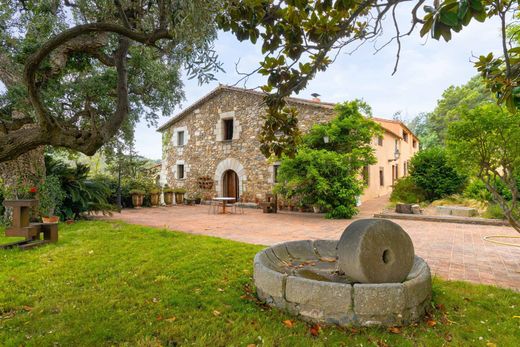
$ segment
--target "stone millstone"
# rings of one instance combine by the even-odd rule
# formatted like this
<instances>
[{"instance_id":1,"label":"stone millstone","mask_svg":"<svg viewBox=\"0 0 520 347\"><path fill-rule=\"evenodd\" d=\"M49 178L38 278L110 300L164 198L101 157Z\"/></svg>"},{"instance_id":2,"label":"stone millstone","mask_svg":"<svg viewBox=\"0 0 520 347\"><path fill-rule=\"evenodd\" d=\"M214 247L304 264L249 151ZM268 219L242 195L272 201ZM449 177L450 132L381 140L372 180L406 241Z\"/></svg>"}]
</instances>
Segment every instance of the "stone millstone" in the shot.
<instances>
[{"instance_id":1,"label":"stone millstone","mask_svg":"<svg viewBox=\"0 0 520 347\"><path fill-rule=\"evenodd\" d=\"M354 222L345 229L337 245L338 268L354 281L362 283L396 283L404 281L412 268L414 260L414 249L412 241L408 234L396 223L383 219L365 219Z\"/></svg>"}]
</instances>

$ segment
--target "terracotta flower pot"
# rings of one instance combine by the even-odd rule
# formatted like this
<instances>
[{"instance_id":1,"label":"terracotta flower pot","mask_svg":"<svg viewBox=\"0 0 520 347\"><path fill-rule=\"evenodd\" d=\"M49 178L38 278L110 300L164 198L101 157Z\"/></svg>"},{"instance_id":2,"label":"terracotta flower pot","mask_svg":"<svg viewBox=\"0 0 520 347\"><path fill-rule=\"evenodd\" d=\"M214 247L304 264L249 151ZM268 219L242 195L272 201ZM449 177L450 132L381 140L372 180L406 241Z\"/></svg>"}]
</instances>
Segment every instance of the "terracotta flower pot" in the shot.
<instances>
[{"instance_id":1,"label":"terracotta flower pot","mask_svg":"<svg viewBox=\"0 0 520 347\"><path fill-rule=\"evenodd\" d=\"M164 201L167 206L168 204L168 206L173 204L173 193L171 192L165 192L164 195Z\"/></svg>"},{"instance_id":2,"label":"terracotta flower pot","mask_svg":"<svg viewBox=\"0 0 520 347\"><path fill-rule=\"evenodd\" d=\"M55 216L43 217L42 215L42 219L43 223L58 223L59 221L59 216Z\"/></svg>"},{"instance_id":3,"label":"terracotta flower pot","mask_svg":"<svg viewBox=\"0 0 520 347\"><path fill-rule=\"evenodd\" d=\"M158 193L151 193L150 198L152 207L157 207L159 205L160 199L160 194Z\"/></svg>"},{"instance_id":4,"label":"terracotta flower pot","mask_svg":"<svg viewBox=\"0 0 520 347\"><path fill-rule=\"evenodd\" d=\"M143 200L144 196L139 194L132 194L132 203L135 208L140 208L142 205L143 204Z\"/></svg>"}]
</instances>

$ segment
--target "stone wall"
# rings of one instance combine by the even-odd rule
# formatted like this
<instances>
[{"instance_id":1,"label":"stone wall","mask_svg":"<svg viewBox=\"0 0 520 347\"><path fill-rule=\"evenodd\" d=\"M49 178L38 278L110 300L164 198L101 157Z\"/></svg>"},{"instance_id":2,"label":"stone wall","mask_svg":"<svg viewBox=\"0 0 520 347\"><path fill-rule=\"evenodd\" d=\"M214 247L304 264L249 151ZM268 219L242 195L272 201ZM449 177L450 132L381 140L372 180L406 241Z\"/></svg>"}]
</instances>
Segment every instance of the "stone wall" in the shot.
<instances>
[{"instance_id":1,"label":"stone wall","mask_svg":"<svg viewBox=\"0 0 520 347\"><path fill-rule=\"evenodd\" d=\"M225 171L231 169L238 174L240 195L248 200L263 199L266 192L271 192L274 175L273 162L269 162L259 150L260 146L258 134L263 124L262 116L265 112L262 95L242 91L223 89L184 116L163 132L163 152L162 183L166 183L172 187L185 187L190 194L197 192L208 195L222 195L222 176ZM313 124L330 121L334 115L333 107L321 104L295 102L290 104L298 109L301 129L305 133ZM230 118L234 119L233 139L229 141L223 140L223 121ZM209 190L200 189L198 182L199 177L209 177L213 179L213 187ZM177 179L177 164L184 164L185 179ZM184 131L184 146L177 146L177 131Z\"/></svg>"}]
</instances>

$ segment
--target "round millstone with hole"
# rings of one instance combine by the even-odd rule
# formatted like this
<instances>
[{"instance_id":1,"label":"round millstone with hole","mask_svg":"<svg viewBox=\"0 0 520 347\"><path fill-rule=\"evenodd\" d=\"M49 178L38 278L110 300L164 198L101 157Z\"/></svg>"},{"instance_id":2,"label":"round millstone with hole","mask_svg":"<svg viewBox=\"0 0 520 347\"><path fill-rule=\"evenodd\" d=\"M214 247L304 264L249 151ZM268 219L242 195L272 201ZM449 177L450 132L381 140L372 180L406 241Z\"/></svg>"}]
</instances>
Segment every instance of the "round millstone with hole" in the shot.
<instances>
[{"instance_id":1,"label":"round millstone with hole","mask_svg":"<svg viewBox=\"0 0 520 347\"><path fill-rule=\"evenodd\" d=\"M408 234L397 224L385 219L365 219L354 222L345 229L337 245L338 269L355 282L364 283L399 283L404 281L412 268L414 261L414 249L412 241Z\"/></svg>"}]
</instances>

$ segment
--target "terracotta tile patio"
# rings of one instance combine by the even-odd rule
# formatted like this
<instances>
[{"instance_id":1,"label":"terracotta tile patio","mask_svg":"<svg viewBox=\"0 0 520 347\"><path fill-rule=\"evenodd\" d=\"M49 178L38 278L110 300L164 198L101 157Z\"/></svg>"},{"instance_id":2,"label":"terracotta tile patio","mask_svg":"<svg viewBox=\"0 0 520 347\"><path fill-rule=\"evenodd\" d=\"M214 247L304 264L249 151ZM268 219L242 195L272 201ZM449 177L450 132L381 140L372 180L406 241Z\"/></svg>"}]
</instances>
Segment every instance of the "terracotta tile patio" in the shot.
<instances>
[{"instance_id":1,"label":"terracotta tile patio","mask_svg":"<svg viewBox=\"0 0 520 347\"><path fill-rule=\"evenodd\" d=\"M483 241L483 237L489 235L519 235L511 227L487 226L415 221L394 220L409 233L413 240L416 253L428 262L434 274L448 280L464 280L477 283L490 284L520 290L520 247L503 246ZM129 223L159 227L191 233L207 235L256 244L269 245L288 240L307 239L338 239L345 228L352 221L346 220L327 220L320 215L309 213L288 212L284 211L277 214L263 214L260 210L246 209L244 214L219 215L208 214L208 206L176 206L125 210L120 214L116 214L109 218L125 221ZM360 214L355 218L366 218L381 210L388 200L384 197L367 202L363 205Z\"/></svg>"}]
</instances>

